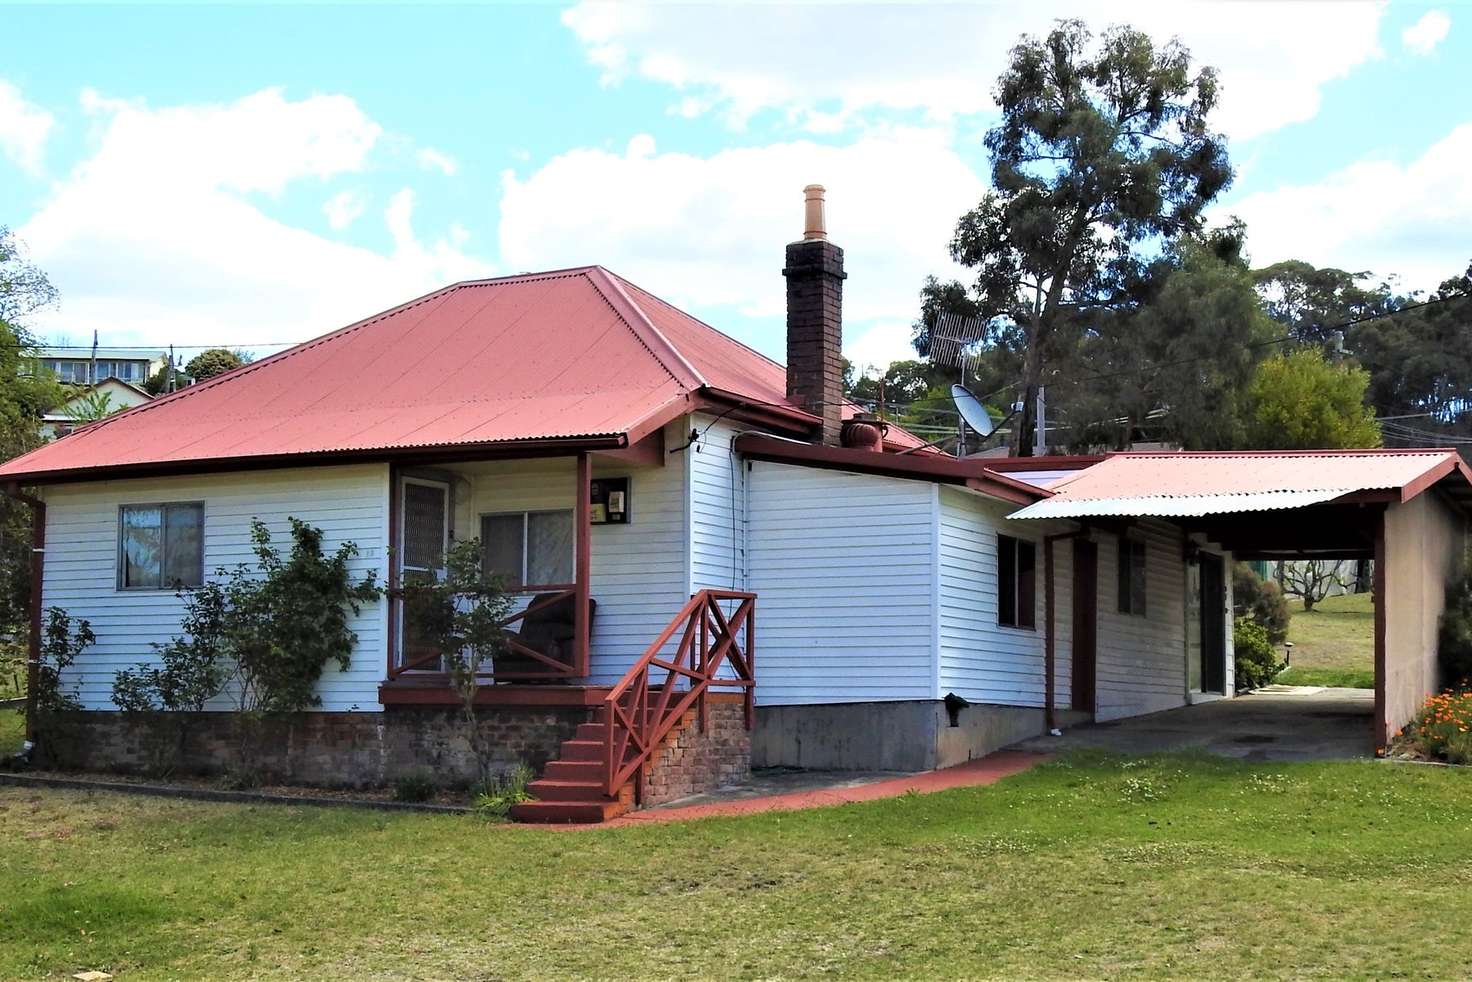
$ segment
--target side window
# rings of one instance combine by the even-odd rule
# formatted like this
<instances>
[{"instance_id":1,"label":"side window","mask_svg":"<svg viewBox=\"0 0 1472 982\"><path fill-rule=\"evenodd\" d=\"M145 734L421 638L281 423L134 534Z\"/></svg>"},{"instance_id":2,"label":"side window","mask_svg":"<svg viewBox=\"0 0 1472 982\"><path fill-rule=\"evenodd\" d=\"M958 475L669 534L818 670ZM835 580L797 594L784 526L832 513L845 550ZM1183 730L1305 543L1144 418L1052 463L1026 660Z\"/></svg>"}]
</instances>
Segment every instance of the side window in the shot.
<instances>
[{"instance_id":1,"label":"side window","mask_svg":"<svg viewBox=\"0 0 1472 982\"><path fill-rule=\"evenodd\" d=\"M998 535L998 623L1003 626L1031 629L1036 627L1036 579L1035 546L1032 542L1003 535Z\"/></svg>"},{"instance_id":2,"label":"side window","mask_svg":"<svg viewBox=\"0 0 1472 982\"><path fill-rule=\"evenodd\" d=\"M1118 595L1118 609L1120 613L1141 616L1146 616L1147 556L1147 546L1143 540L1121 535L1118 541L1118 566L1117 573Z\"/></svg>"},{"instance_id":3,"label":"side window","mask_svg":"<svg viewBox=\"0 0 1472 982\"><path fill-rule=\"evenodd\" d=\"M142 589L176 589L203 583L203 503L134 504L120 507L119 535L118 588L123 590Z\"/></svg>"}]
</instances>

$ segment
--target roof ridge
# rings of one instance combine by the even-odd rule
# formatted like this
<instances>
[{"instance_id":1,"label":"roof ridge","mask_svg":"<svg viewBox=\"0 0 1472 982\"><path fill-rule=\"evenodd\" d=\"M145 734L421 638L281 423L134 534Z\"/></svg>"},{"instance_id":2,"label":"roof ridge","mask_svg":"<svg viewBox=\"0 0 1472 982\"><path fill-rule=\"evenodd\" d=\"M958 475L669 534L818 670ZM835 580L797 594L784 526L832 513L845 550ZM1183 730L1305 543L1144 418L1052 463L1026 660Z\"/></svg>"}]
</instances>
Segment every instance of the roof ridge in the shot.
<instances>
[{"instance_id":1,"label":"roof ridge","mask_svg":"<svg viewBox=\"0 0 1472 982\"><path fill-rule=\"evenodd\" d=\"M633 288L669 309L689 319L712 333L785 372L785 365L696 316L676 306L649 290L612 271L604 270L612 277Z\"/></svg>"},{"instance_id":2,"label":"roof ridge","mask_svg":"<svg viewBox=\"0 0 1472 982\"><path fill-rule=\"evenodd\" d=\"M639 305L619 284L616 276L600 266L586 268L583 274L661 366L678 383L690 390L709 387L709 383L674 344L657 328ZM615 296L610 296L605 285L614 291ZM674 362L676 367L670 365L665 358ZM630 311L634 315L632 320L628 315Z\"/></svg>"}]
</instances>

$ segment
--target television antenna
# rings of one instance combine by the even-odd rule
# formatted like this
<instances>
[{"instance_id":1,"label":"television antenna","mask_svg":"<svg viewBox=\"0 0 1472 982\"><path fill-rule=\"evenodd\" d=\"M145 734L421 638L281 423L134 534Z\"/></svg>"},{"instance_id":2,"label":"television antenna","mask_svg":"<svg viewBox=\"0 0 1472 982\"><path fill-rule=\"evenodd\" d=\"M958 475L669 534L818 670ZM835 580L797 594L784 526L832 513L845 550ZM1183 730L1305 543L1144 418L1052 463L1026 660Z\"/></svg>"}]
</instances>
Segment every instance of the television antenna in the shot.
<instances>
[{"instance_id":1,"label":"television antenna","mask_svg":"<svg viewBox=\"0 0 1472 982\"><path fill-rule=\"evenodd\" d=\"M966 369L971 357L970 349L985 337L986 320L978 316L958 314L942 310L937 315L930 332L929 355L931 362L961 369L963 384Z\"/></svg>"}]
</instances>

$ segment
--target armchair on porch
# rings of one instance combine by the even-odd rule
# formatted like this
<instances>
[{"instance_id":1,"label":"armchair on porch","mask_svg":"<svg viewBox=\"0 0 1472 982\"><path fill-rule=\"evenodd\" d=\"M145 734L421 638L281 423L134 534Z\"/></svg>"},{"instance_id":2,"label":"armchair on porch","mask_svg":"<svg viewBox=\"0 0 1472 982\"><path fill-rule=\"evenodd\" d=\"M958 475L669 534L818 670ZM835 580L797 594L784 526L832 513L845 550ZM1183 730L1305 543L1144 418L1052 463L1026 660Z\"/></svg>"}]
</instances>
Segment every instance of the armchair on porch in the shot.
<instances>
[{"instance_id":1,"label":"armchair on porch","mask_svg":"<svg viewBox=\"0 0 1472 982\"><path fill-rule=\"evenodd\" d=\"M536 594L528 606L515 637L517 643L557 662L573 665L576 641L575 594L570 592ZM547 665L511 647L495 659L494 672L498 678L544 672ZM593 598L588 597L588 632L591 639L597 604ZM561 681L557 679L540 679L547 682Z\"/></svg>"}]
</instances>

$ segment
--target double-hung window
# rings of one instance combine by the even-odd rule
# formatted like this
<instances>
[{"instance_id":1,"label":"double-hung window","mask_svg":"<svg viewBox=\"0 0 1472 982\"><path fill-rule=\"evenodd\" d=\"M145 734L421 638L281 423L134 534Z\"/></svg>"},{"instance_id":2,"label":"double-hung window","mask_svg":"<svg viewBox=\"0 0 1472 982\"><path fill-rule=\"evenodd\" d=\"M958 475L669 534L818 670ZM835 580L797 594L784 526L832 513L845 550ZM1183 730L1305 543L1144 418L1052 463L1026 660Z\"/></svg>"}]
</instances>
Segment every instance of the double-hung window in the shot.
<instances>
[{"instance_id":1,"label":"double-hung window","mask_svg":"<svg viewBox=\"0 0 1472 982\"><path fill-rule=\"evenodd\" d=\"M574 578L574 523L572 510L555 510L490 514L481 517L481 538L486 571L503 577L506 588L515 589L571 584Z\"/></svg>"},{"instance_id":2,"label":"double-hung window","mask_svg":"<svg viewBox=\"0 0 1472 982\"><path fill-rule=\"evenodd\" d=\"M1034 543L999 534L998 539L998 623L1003 626L1031 629L1036 627L1036 553Z\"/></svg>"},{"instance_id":3,"label":"double-hung window","mask_svg":"<svg viewBox=\"0 0 1472 982\"><path fill-rule=\"evenodd\" d=\"M1118 592L1118 609L1120 613L1141 616L1146 616L1146 557L1146 544L1143 540L1122 534L1119 538L1117 574Z\"/></svg>"},{"instance_id":4,"label":"double-hung window","mask_svg":"<svg viewBox=\"0 0 1472 982\"><path fill-rule=\"evenodd\" d=\"M200 585L203 581L203 503L194 502L127 505L120 507L119 530L118 587L123 590L142 589L173 589Z\"/></svg>"}]
</instances>

